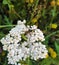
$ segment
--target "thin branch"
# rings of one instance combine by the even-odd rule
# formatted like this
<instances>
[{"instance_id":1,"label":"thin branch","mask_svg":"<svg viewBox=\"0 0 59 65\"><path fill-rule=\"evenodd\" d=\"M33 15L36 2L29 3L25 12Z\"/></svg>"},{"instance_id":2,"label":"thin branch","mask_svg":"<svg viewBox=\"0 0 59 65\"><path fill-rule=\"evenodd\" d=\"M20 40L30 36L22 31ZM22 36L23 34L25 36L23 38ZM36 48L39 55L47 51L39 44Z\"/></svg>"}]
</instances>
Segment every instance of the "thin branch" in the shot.
<instances>
[{"instance_id":1,"label":"thin branch","mask_svg":"<svg viewBox=\"0 0 59 65\"><path fill-rule=\"evenodd\" d=\"M45 37L45 39L46 39L52 36L52 35L56 35L54 34L59 33L59 29L58 31L53 32Z\"/></svg>"},{"instance_id":2,"label":"thin branch","mask_svg":"<svg viewBox=\"0 0 59 65\"><path fill-rule=\"evenodd\" d=\"M0 28L11 27L17 26L15 25L0 25Z\"/></svg>"}]
</instances>

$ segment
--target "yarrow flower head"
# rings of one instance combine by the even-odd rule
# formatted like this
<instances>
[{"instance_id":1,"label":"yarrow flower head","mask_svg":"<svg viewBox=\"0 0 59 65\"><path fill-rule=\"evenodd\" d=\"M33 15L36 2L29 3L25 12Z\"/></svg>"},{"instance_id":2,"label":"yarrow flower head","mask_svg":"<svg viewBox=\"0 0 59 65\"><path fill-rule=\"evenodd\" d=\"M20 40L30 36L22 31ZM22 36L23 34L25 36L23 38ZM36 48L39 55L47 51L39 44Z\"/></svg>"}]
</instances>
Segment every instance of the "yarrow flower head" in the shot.
<instances>
[{"instance_id":1,"label":"yarrow flower head","mask_svg":"<svg viewBox=\"0 0 59 65\"><path fill-rule=\"evenodd\" d=\"M29 57L34 60L36 61L37 59L41 59L46 58L46 56L48 52L45 45L41 44L43 43L41 42L45 40L43 33L40 29L38 29L36 25L31 26L27 25L25 25L26 21L27 20L20 21L20 19L17 23L17 25L9 31L9 33L5 36L7 37L3 37L1 40L2 45L3 43L3 49L7 51L8 51L7 57L8 59L8 64L19 65L20 65L22 64L18 62L20 61L24 61ZM26 41L25 39L26 37Z\"/></svg>"}]
</instances>

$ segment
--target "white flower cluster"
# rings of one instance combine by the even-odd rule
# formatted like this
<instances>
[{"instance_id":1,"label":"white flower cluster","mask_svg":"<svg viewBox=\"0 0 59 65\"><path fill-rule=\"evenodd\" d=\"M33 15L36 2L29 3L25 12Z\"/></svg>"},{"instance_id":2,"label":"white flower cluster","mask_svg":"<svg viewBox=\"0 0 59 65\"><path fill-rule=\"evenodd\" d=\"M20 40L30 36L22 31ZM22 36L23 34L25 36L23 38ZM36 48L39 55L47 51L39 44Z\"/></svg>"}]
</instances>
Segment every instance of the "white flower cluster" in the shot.
<instances>
[{"instance_id":1,"label":"white flower cluster","mask_svg":"<svg viewBox=\"0 0 59 65\"><path fill-rule=\"evenodd\" d=\"M36 60L41 58L41 59L46 57L46 56L48 52L45 45L44 46L41 42L45 40L44 37L44 36L41 30L36 28L38 27L34 25L32 26L28 26L30 25L26 26L25 24L26 22L25 19L22 23L22 21L18 21L18 23L15 27L11 29L11 32L10 30L8 35L5 35L7 36L1 39L1 43L3 44L3 49L7 51L8 51L8 55L7 56L8 60L8 64L18 65L22 65L19 63L17 63L21 60L22 62L22 60L26 60L26 58L30 57L32 59ZM28 40L24 40L22 37L22 33L27 39Z\"/></svg>"}]
</instances>

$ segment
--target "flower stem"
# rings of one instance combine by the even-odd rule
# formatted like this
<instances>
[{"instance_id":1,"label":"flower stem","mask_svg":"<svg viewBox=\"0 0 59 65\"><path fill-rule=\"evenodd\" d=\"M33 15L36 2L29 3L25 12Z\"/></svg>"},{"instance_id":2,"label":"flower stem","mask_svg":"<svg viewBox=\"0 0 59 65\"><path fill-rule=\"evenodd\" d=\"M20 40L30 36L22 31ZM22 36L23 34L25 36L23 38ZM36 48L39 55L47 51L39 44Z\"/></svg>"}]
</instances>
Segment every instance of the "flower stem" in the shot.
<instances>
[{"instance_id":1,"label":"flower stem","mask_svg":"<svg viewBox=\"0 0 59 65\"><path fill-rule=\"evenodd\" d=\"M34 8L31 16L31 20L33 18L35 10L36 10L39 0L37 0Z\"/></svg>"},{"instance_id":2,"label":"flower stem","mask_svg":"<svg viewBox=\"0 0 59 65\"><path fill-rule=\"evenodd\" d=\"M47 35L45 39L46 39L52 36L52 35L56 35L54 34L59 33L59 30L56 31L51 33L52 34Z\"/></svg>"},{"instance_id":3,"label":"flower stem","mask_svg":"<svg viewBox=\"0 0 59 65\"><path fill-rule=\"evenodd\" d=\"M15 25L0 25L0 28L11 27L17 26Z\"/></svg>"},{"instance_id":4,"label":"flower stem","mask_svg":"<svg viewBox=\"0 0 59 65\"><path fill-rule=\"evenodd\" d=\"M33 12L31 14L30 21L26 24L32 24L32 22L31 22L34 16L35 11L38 5L39 0L37 0L33 9Z\"/></svg>"}]
</instances>

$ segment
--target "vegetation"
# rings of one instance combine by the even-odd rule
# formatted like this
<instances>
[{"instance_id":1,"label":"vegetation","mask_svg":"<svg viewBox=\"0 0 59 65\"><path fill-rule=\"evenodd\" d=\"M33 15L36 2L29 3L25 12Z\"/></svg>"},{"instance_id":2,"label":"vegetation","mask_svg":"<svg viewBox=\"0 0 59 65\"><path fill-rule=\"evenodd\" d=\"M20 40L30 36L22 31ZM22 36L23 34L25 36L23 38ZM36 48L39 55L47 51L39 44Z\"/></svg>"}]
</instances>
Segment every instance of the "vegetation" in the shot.
<instances>
[{"instance_id":1,"label":"vegetation","mask_svg":"<svg viewBox=\"0 0 59 65\"><path fill-rule=\"evenodd\" d=\"M16 24L18 20L24 20L25 18L26 22L27 20L26 25L28 24L29 25L37 25L37 27L41 29L43 32L45 36L45 39L44 44L46 45L49 52L46 59L35 61L31 62L33 61L29 59L29 61L26 61L29 63L26 65L34 65L32 64L37 65L59 65L59 0L0 0L0 39L6 35L7 33L8 35L8 31L12 29ZM0 65L8 65L7 61L8 62L6 57L7 53L8 52L4 51L2 46L3 46L1 42L0 43Z\"/></svg>"}]
</instances>

